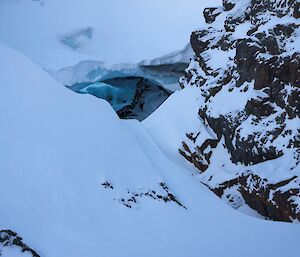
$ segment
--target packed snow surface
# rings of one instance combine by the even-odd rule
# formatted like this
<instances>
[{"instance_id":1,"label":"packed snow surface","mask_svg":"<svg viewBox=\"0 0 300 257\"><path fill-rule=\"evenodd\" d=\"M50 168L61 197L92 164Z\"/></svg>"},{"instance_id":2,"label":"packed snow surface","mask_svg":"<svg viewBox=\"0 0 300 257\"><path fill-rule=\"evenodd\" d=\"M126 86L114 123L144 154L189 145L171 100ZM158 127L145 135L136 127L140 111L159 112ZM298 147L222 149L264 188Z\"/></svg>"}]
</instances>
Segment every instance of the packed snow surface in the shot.
<instances>
[{"instance_id":1,"label":"packed snow surface","mask_svg":"<svg viewBox=\"0 0 300 257\"><path fill-rule=\"evenodd\" d=\"M184 118L185 109L179 110L173 119L167 109L177 104L187 104L186 111L197 108L193 94L193 89L182 91L188 96L189 102L182 102L186 97L179 98L179 92L175 93L160 109L159 115L153 115L143 124L137 121L121 121L106 102L87 95L79 95L65 88L53 79L44 71L22 55L0 44L0 83L1 87L0 102L0 228L13 230L23 237L25 243L44 257L91 257L96 256L127 257L152 256L181 257L210 256L215 257L298 256L300 247L296 240L300 237L299 227L292 224L269 222L244 215L227 206L196 179L182 166L172 160L164 153L168 148L162 146L173 140L177 142L182 133L180 125L175 128L168 126L168 121L174 124L176 117ZM170 192L177 201L162 201L158 196L169 197ZM152 137L165 139L158 148ZM192 120L179 119L181 123L196 121ZM4 249L8 256L15 250ZM159 126L163 127L161 136L159 134Z\"/></svg>"}]
</instances>

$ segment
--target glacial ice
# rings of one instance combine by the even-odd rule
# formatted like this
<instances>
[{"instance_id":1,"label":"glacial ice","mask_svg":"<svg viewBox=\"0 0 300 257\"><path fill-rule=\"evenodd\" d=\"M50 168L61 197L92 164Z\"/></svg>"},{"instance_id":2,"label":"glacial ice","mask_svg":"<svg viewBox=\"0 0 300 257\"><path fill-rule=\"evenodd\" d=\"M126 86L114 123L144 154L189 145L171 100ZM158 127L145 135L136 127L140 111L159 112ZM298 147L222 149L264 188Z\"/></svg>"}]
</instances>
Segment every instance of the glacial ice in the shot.
<instances>
[{"instance_id":1,"label":"glacial ice","mask_svg":"<svg viewBox=\"0 0 300 257\"><path fill-rule=\"evenodd\" d=\"M112 106L116 112L127 106L131 106L129 114L127 109L125 115L123 110L121 117L133 117L142 120L152 113L168 97L170 93L176 91L179 87L178 79L183 75L185 69L188 65L192 52L189 43L183 50L174 52L152 60L145 60L137 64L120 64L110 65L104 62L90 61L83 61L76 65L61 69L57 71L50 71L50 74L67 87L72 90L79 93L90 94L108 101ZM143 80L148 85L141 92L137 93L138 88ZM135 101L135 106L132 105Z\"/></svg>"}]
</instances>

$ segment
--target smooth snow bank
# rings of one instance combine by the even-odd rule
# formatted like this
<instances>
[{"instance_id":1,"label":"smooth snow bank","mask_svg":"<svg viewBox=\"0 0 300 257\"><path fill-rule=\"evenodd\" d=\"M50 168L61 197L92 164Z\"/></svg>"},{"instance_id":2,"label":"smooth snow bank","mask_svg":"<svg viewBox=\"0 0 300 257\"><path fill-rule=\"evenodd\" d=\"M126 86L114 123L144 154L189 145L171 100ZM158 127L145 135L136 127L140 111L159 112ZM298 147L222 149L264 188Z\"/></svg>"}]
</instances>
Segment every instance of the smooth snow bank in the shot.
<instances>
[{"instance_id":1,"label":"smooth snow bank","mask_svg":"<svg viewBox=\"0 0 300 257\"><path fill-rule=\"evenodd\" d=\"M199 109L198 94L198 88L194 87L175 92L153 113L145 120L143 121L143 125L147 128L152 137L163 150L167 154L173 159L178 159L179 155L178 150L181 146L182 142L186 135L186 131L198 131L202 124L197 114ZM203 126L203 135L204 133L206 138L208 132Z\"/></svg>"},{"instance_id":2,"label":"smooth snow bank","mask_svg":"<svg viewBox=\"0 0 300 257\"><path fill-rule=\"evenodd\" d=\"M297 256L300 249L297 240L300 236L299 227L292 224L268 222L243 215L230 208L184 170L176 165L159 149L141 123L134 121L121 121L106 102L87 95L80 95L72 92L56 82L49 75L19 53L0 45L0 83L1 87L0 104L0 227L13 230L23 237L25 243L45 257L92 257L96 256L125 257L145 257L149 256L182 257L209 256L214 257ZM187 209L183 208L175 203L154 200L149 197L140 197L132 208L126 208L121 201L130 192L162 191L159 186L159 182L164 182L175 196ZM108 181L113 185L113 189L104 189L101 184ZM163 115L160 123L169 122ZM175 128L170 127L170 140Z\"/></svg>"},{"instance_id":3,"label":"smooth snow bank","mask_svg":"<svg viewBox=\"0 0 300 257\"><path fill-rule=\"evenodd\" d=\"M205 2L212 4L211 1L182 0L153 0L149 1L133 0L84 0L62 0L40 1L24 0L20 1L14 0L0 0L0 40L20 51L44 67L50 69L57 69L78 63L84 60L99 60L111 63L129 62L136 63L144 59L151 59L182 48L187 43L191 31L195 30L202 20L201 13ZM221 0L213 0L217 4Z\"/></svg>"}]
</instances>

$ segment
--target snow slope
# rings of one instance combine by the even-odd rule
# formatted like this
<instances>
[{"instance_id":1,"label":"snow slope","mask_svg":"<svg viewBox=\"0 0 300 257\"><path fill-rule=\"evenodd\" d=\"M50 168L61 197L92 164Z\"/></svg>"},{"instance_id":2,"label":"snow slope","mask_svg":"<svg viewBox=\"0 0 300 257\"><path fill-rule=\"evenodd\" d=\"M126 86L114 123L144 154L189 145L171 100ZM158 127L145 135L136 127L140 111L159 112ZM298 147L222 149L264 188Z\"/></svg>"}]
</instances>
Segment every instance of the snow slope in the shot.
<instances>
[{"instance_id":1,"label":"snow slope","mask_svg":"<svg viewBox=\"0 0 300 257\"><path fill-rule=\"evenodd\" d=\"M202 20L199 14L203 8L205 2L213 2L205 0L200 1L192 0L183 1L177 0L154 0L150 1L130 0L126 1L118 0L107 1L103 0L53 0L49 1L15 0L0 0L0 40L20 51L38 63L45 68L57 69L76 64L84 60L97 60L112 63L129 62L136 63L144 59L151 59L181 48L186 45L191 31L195 30ZM219 0L213 0L214 4L219 3Z\"/></svg>"},{"instance_id":2,"label":"snow slope","mask_svg":"<svg viewBox=\"0 0 300 257\"><path fill-rule=\"evenodd\" d=\"M135 121L121 121L106 102L87 95L79 95L65 88L50 77L47 73L20 54L0 44L0 82L1 87L0 104L0 229L10 229L22 236L26 244L44 257L80 257L109 256L113 257L194 256L234 257L261 256L298 256L300 247L297 241L300 235L299 227L291 224L269 222L243 215L235 211L221 201L189 174L186 170L169 159L154 142L142 123ZM14 255L15 248L0 245L5 256ZM167 120L157 120L162 123Z\"/></svg>"}]
</instances>

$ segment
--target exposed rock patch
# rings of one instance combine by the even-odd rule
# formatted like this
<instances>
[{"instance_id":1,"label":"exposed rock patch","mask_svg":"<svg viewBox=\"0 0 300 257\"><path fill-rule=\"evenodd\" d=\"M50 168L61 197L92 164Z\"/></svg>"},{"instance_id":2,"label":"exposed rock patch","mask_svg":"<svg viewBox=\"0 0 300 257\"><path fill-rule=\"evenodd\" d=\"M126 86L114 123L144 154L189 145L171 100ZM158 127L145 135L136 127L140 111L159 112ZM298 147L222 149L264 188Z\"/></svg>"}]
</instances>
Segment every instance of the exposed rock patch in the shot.
<instances>
[{"instance_id":1,"label":"exposed rock patch","mask_svg":"<svg viewBox=\"0 0 300 257\"><path fill-rule=\"evenodd\" d=\"M128 189L126 193L123 197L119 197L113 200L116 200L123 205L128 208L133 208L140 204L140 201L145 198L148 198L157 201L167 203L172 203L172 202L181 207L185 209L187 209L175 196L164 182L160 182L159 184L159 188L157 189L152 189L146 190L142 189L138 190L130 190ZM113 190L114 188L111 182L106 181L101 185L106 189L111 189Z\"/></svg>"}]
</instances>

